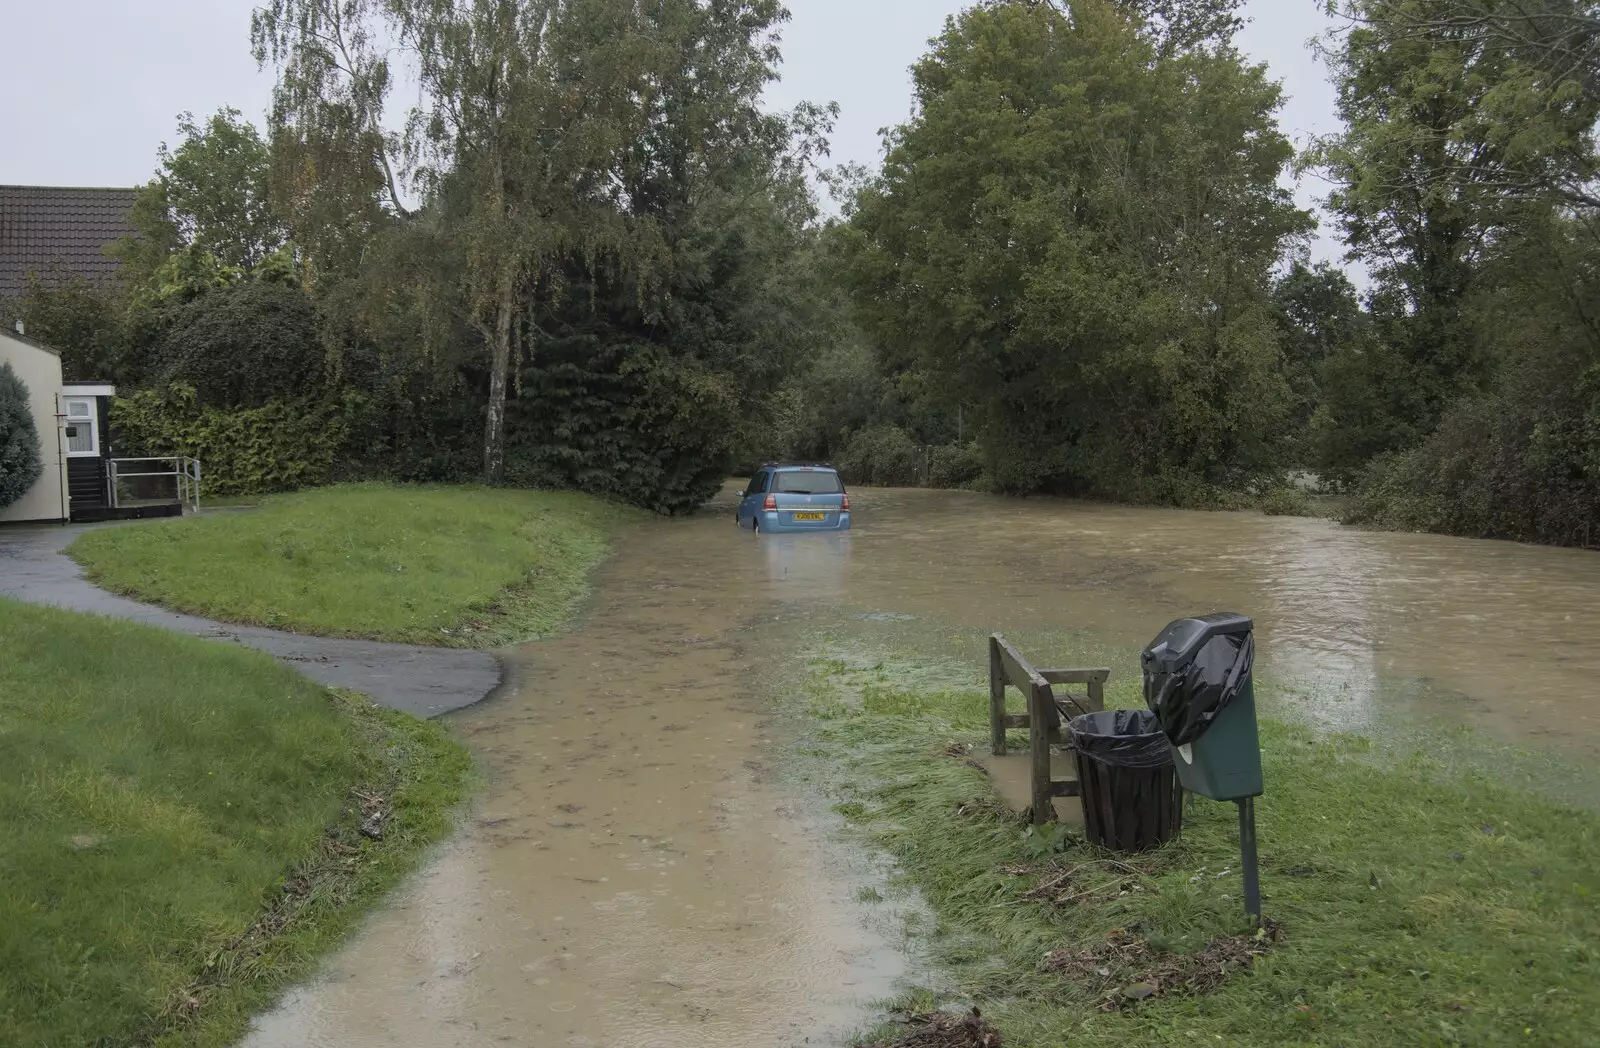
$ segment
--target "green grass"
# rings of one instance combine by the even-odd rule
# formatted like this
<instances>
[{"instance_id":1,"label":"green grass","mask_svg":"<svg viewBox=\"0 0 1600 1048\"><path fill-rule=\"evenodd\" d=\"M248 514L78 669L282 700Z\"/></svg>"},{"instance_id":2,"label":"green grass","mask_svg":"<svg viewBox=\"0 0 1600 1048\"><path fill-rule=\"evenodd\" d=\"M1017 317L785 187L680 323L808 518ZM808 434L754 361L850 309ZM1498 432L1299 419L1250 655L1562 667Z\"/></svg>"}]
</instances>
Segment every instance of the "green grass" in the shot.
<instances>
[{"instance_id":1,"label":"green grass","mask_svg":"<svg viewBox=\"0 0 1600 1048\"><path fill-rule=\"evenodd\" d=\"M447 834L472 766L466 753L442 728L315 685L263 655L133 624L0 601L0 1014L0 1043L15 1048L75 1045L219 1046L232 1043L253 1013L268 1005L341 937L368 906L417 862L426 846ZM358 833L364 814L356 790L380 800L387 817L377 842Z\"/></svg>"},{"instance_id":2,"label":"green grass","mask_svg":"<svg viewBox=\"0 0 1600 1048\"><path fill-rule=\"evenodd\" d=\"M817 739L837 769L838 809L860 835L898 859L889 894L919 895L935 918L921 931L933 972L898 1005L912 1011L974 1003L1000 1028L1008 1048L1070 1044L1397 1045L1593 1045L1600 998L1600 819L1416 755L1392 762L1361 737L1323 735L1273 720L1262 723L1267 794L1257 802L1266 915L1282 925L1284 940L1207 995L1171 993L1107 1013L1098 1006L1138 979L1141 971L1107 954L1106 977L1074 978L1044 970L1050 951L1102 950L1117 928L1148 941L1164 959L1197 953L1215 937L1249 932L1239 885L1235 807L1191 798L1181 842L1118 867L1072 834L1057 854L997 802L983 774L952 754L951 743L986 744L986 693L969 687L930 684L924 672L848 655L816 664L806 686ZM1070 886L1053 902L1025 899L1031 889L1067 874ZM1123 705L1137 704L1132 678L1121 681ZM906 1028L892 1024L877 1032L887 1040ZM921 683L896 686L919 671Z\"/></svg>"},{"instance_id":3,"label":"green grass","mask_svg":"<svg viewBox=\"0 0 1600 1048\"><path fill-rule=\"evenodd\" d=\"M324 488L264 499L259 509L87 532L69 550L97 583L115 592L209 618L325 636L356 637L456 647L492 647L525 640L559 628L586 591L589 572L606 554L612 533L639 512L578 494L466 487L359 484Z\"/></svg>"}]
</instances>

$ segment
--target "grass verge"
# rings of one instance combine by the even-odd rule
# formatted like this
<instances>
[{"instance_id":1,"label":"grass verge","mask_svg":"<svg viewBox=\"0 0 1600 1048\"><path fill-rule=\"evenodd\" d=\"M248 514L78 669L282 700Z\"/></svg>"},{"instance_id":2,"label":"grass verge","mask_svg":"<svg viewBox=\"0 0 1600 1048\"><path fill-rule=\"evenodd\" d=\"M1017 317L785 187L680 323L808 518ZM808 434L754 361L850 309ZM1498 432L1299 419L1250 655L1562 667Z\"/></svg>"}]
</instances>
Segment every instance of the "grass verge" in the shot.
<instances>
[{"instance_id":1,"label":"grass verge","mask_svg":"<svg viewBox=\"0 0 1600 1048\"><path fill-rule=\"evenodd\" d=\"M233 1043L254 1014L305 974L379 896L415 865L426 847L446 834L472 768L467 752L440 727L313 684L261 654L131 624L0 600L0 909L0 1042L8 1046L103 1045L218 1046Z\"/></svg>"},{"instance_id":2,"label":"grass verge","mask_svg":"<svg viewBox=\"0 0 1600 1048\"><path fill-rule=\"evenodd\" d=\"M91 531L68 550L95 582L112 591L196 615L323 636L354 637L456 647L492 647L524 640L559 628L586 591L589 572L606 555L610 537L622 523L642 516L638 511L579 494L470 487L353 484L264 498L258 510Z\"/></svg>"},{"instance_id":3,"label":"grass verge","mask_svg":"<svg viewBox=\"0 0 1600 1048\"><path fill-rule=\"evenodd\" d=\"M1279 933L1257 936L1241 913L1235 808L1191 797L1180 842L1147 856L1114 856L1088 846L1070 833L1028 834L963 754L987 741L986 692L968 687L895 687L914 671L857 656L818 661L806 683L822 754L843 768L838 809L861 835L898 860L891 890L920 895L936 919L923 936L934 972L897 1006L912 1015L976 1005L1009 1046L1196 1044L1591 1044L1600 1003L1600 820L1417 755L1385 766L1361 737L1323 735L1272 720L1262 724L1267 793L1257 804L1266 914ZM897 1022L874 1032L871 1044L980 1044L979 1038L933 1040L924 1024Z\"/></svg>"}]
</instances>

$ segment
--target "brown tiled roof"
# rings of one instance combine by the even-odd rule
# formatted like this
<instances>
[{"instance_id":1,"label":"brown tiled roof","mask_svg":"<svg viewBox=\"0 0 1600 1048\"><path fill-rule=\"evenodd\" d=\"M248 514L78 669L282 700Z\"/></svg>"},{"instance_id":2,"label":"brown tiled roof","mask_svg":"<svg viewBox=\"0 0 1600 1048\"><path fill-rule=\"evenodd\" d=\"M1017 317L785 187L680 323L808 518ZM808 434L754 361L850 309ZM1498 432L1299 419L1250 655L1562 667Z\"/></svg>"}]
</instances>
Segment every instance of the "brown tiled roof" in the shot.
<instances>
[{"instance_id":1,"label":"brown tiled roof","mask_svg":"<svg viewBox=\"0 0 1600 1048\"><path fill-rule=\"evenodd\" d=\"M56 277L81 276L96 283L114 275L118 263L104 254L107 245L134 232L126 219L137 192L135 188L79 188L0 185L0 300L22 294L30 274L46 280Z\"/></svg>"}]
</instances>

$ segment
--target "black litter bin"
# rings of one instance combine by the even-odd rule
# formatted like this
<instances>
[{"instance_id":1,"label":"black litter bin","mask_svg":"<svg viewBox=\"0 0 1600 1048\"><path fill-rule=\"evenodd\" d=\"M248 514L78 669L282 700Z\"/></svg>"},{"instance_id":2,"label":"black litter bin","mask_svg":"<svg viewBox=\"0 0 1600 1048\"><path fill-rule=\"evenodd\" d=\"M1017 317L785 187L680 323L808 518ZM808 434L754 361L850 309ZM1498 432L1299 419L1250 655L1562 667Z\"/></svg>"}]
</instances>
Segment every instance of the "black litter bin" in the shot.
<instances>
[{"instance_id":1,"label":"black litter bin","mask_svg":"<svg viewBox=\"0 0 1600 1048\"><path fill-rule=\"evenodd\" d=\"M1156 716L1146 710L1111 710L1079 716L1071 721L1067 729L1075 752L1087 840L1118 851L1135 852L1152 849L1178 836L1182 820L1182 792L1173 762L1171 748Z\"/></svg>"}]
</instances>

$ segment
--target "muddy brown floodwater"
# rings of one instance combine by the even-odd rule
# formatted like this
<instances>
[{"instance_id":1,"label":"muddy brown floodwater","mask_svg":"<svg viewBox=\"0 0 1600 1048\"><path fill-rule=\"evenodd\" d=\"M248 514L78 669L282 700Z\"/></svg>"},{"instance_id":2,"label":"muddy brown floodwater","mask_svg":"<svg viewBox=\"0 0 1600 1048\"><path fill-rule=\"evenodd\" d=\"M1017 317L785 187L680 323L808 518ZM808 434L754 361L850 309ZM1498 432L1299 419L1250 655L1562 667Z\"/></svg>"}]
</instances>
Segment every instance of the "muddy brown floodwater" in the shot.
<instances>
[{"instance_id":1,"label":"muddy brown floodwater","mask_svg":"<svg viewBox=\"0 0 1600 1048\"><path fill-rule=\"evenodd\" d=\"M1592 692L1600 667L1600 554L1431 536L1364 533L1317 520L1007 500L956 492L858 491L856 531L848 536L759 536L733 528L726 494L701 518L655 524L630 533L598 576L594 601L573 633L508 652L509 683L491 700L452 719L482 760L488 780L469 818L450 844L332 960L324 977L292 994L246 1038L248 1048L555 1046L746 1048L838 1041L892 988L904 961L853 902L861 871L833 844L816 799L776 781L764 668L797 659L813 614L838 622L896 620L930 638L990 630L1086 637L1109 648L1135 650L1176 615L1228 609L1256 616L1262 675L1283 683L1298 714L1332 729L1382 731L1396 703L1427 722L1470 724L1499 739L1587 761L1600 754L1600 716ZM981 670L982 648L946 652Z\"/></svg>"}]
</instances>

